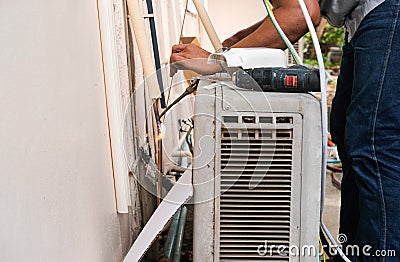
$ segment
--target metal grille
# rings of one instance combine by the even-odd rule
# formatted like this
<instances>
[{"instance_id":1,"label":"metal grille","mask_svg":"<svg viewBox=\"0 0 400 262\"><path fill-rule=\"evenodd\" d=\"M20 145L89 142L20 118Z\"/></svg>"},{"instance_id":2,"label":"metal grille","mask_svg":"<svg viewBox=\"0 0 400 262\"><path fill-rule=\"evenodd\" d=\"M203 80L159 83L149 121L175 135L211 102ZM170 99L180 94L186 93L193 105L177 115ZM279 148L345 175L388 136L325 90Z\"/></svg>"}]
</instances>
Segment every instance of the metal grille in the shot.
<instances>
[{"instance_id":1,"label":"metal grille","mask_svg":"<svg viewBox=\"0 0 400 262\"><path fill-rule=\"evenodd\" d=\"M267 241L268 246L289 246L290 237L291 188L293 133L293 129L279 129L279 123L276 129L265 129L229 128L223 126L221 131L221 166L220 189L222 194L219 200L219 255L220 261L289 261L289 257L282 256L275 249L271 254L270 249L264 257L258 254L257 249ZM281 121L287 125L291 118L274 119L274 123Z\"/></svg>"}]
</instances>

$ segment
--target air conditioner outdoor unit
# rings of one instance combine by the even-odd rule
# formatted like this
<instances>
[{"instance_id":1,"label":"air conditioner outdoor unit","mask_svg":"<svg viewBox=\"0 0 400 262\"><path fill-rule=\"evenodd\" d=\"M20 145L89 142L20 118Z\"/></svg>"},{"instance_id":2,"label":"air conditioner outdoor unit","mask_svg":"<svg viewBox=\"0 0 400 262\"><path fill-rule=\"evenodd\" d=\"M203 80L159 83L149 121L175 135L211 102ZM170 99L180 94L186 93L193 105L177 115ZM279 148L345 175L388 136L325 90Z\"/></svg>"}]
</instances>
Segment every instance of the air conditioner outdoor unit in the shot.
<instances>
[{"instance_id":1,"label":"air conditioner outdoor unit","mask_svg":"<svg viewBox=\"0 0 400 262\"><path fill-rule=\"evenodd\" d=\"M314 261L318 258L312 248L318 252L319 242L321 171L321 110L320 103L313 95L306 93L269 93L246 90L235 87L231 81L206 82L202 80L203 84L198 89L195 106L195 121L193 171L194 195L193 256L195 262L214 261Z\"/></svg>"}]
</instances>

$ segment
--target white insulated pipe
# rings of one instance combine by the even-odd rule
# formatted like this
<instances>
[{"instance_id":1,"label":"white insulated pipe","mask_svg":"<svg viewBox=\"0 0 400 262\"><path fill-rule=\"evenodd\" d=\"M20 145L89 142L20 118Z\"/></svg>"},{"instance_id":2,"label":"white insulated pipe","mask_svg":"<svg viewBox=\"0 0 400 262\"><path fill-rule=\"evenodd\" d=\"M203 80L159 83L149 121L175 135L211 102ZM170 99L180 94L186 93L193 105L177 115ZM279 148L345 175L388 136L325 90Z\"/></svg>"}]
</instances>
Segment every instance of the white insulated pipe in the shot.
<instances>
[{"instance_id":1,"label":"white insulated pipe","mask_svg":"<svg viewBox=\"0 0 400 262\"><path fill-rule=\"evenodd\" d=\"M201 0L192 0L197 10L199 16L203 25L212 44L215 50L218 50L222 48L222 43L219 38L211 21L209 16L202 3Z\"/></svg>"},{"instance_id":2,"label":"white insulated pipe","mask_svg":"<svg viewBox=\"0 0 400 262\"><path fill-rule=\"evenodd\" d=\"M156 99L161 96L158 84L156 74L156 69L153 61L151 48L151 44L146 34L144 20L142 10L139 4L138 0L128 0L127 2L129 15L130 15L132 25L136 40L136 42L139 52L143 68L144 75L146 83L148 86L149 94L152 99Z\"/></svg>"},{"instance_id":3,"label":"white insulated pipe","mask_svg":"<svg viewBox=\"0 0 400 262\"><path fill-rule=\"evenodd\" d=\"M131 194L130 196L128 174L129 172L124 153L123 128L124 123L123 112L123 102L121 96L122 87L121 86L121 76L118 70L119 66L118 61L116 34L115 29L116 25L114 21L113 10L115 8L111 2L106 0L100 0L98 4L100 28L101 40L101 47L104 69L107 109L108 121L110 134L109 136L111 148L112 171L114 178L116 205L118 213L128 213L128 207L130 203Z\"/></svg>"}]
</instances>

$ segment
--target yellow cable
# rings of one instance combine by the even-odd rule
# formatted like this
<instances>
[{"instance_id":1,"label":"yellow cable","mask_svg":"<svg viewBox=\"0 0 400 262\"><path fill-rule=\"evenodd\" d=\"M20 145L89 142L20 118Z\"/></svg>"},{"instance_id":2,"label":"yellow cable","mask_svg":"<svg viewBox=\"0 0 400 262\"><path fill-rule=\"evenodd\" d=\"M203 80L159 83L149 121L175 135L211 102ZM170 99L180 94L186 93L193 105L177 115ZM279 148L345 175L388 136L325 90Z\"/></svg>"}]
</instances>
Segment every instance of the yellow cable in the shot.
<instances>
[{"instance_id":1,"label":"yellow cable","mask_svg":"<svg viewBox=\"0 0 400 262\"><path fill-rule=\"evenodd\" d=\"M273 10L273 6L272 5L269 1L265 0L267 5L271 10L271 13L274 18L275 18L275 17L272 11Z\"/></svg>"},{"instance_id":2,"label":"yellow cable","mask_svg":"<svg viewBox=\"0 0 400 262\"><path fill-rule=\"evenodd\" d=\"M319 238L319 242L322 252L323 261L326 262L326 255L324 251L323 246L321 239L322 238Z\"/></svg>"}]
</instances>

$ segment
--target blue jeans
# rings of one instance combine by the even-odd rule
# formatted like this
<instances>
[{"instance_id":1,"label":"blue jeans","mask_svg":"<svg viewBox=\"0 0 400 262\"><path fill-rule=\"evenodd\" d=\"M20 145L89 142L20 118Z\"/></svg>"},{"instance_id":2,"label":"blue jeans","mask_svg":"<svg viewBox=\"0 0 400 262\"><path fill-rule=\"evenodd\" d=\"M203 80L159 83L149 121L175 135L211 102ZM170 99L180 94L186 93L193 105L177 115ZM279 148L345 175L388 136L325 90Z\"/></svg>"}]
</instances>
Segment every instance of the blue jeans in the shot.
<instances>
[{"instance_id":1,"label":"blue jeans","mask_svg":"<svg viewBox=\"0 0 400 262\"><path fill-rule=\"evenodd\" d=\"M335 97L332 104L331 123L331 131L333 140L337 144L344 171L342 185L340 225L340 233L345 234L348 240L344 245L359 245L361 255L352 257L352 261L400 261L400 12L400 0L387 0L365 17L353 38L344 46L342 64ZM395 250L397 257L378 257L376 251L381 253ZM366 245L367 252L363 254L362 249Z\"/></svg>"}]
</instances>

